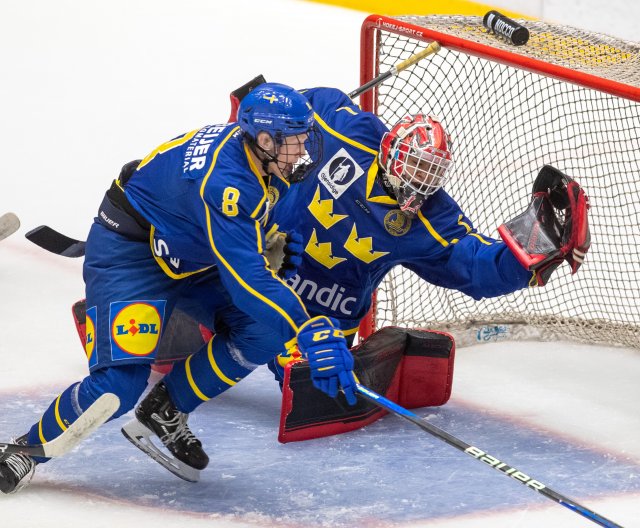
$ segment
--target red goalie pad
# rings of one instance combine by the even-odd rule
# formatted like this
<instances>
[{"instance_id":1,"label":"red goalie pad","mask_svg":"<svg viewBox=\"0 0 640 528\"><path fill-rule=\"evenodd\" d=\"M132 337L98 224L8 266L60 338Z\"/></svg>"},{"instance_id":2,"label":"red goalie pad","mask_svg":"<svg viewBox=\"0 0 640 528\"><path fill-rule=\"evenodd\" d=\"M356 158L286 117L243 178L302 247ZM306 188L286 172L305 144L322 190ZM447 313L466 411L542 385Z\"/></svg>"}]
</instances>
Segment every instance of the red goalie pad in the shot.
<instances>
[{"instance_id":1,"label":"red goalie pad","mask_svg":"<svg viewBox=\"0 0 640 528\"><path fill-rule=\"evenodd\" d=\"M352 350L355 362L354 372L362 384L407 408L442 405L447 402L451 394L455 348L453 337L446 333L423 330L410 330L394 327L380 329ZM312 387L307 361L289 363L285 368L280 425L278 440L283 443L322 437L351 431L369 424L384 416L387 412L360 398L355 406L349 406L341 393L335 400Z\"/></svg>"}]
</instances>

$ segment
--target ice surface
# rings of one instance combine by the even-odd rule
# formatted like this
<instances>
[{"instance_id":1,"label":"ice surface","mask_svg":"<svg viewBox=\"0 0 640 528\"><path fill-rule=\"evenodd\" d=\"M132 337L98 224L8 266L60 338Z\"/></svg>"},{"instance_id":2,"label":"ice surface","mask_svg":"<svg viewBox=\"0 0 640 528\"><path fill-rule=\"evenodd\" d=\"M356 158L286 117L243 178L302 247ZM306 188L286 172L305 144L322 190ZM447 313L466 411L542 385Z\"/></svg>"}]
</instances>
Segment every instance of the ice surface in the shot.
<instances>
[{"instance_id":1,"label":"ice surface","mask_svg":"<svg viewBox=\"0 0 640 528\"><path fill-rule=\"evenodd\" d=\"M287 0L233 2L120 0L100 4L70 0L29 0L4 4L0 40L0 131L4 170L0 212L15 211L22 221L22 230L0 243L0 439L24 432L59 391L86 374L83 354L71 320L70 305L83 296L80 261L50 255L24 240L23 232L45 223L73 237L84 238L102 195L121 165L183 131L227 119L229 91L261 72L268 78L297 86L334 85L349 91L357 86L360 13ZM32 485L20 494L0 499L0 524L9 527L217 527L488 527L591 526L588 521L446 445L408 423L389 416L359 432L284 446L276 441L280 392L265 369L259 369L241 384L194 412L191 423L213 460L197 485L180 481L137 451L118 431L128 416L108 424L70 456L39 467ZM443 408L417 410L421 416L626 527L640 526L640 356L629 350L560 343L497 343L458 350L453 397Z\"/></svg>"}]
</instances>

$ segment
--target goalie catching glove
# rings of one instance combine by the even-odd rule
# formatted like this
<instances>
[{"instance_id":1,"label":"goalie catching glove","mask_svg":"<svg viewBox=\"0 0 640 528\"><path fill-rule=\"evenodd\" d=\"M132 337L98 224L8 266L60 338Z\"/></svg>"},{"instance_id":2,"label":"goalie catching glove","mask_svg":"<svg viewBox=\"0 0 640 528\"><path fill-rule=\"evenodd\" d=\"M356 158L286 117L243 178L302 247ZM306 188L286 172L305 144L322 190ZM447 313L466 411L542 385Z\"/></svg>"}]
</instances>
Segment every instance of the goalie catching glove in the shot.
<instances>
[{"instance_id":1,"label":"goalie catching glove","mask_svg":"<svg viewBox=\"0 0 640 528\"><path fill-rule=\"evenodd\" d=\"M355 388L356 383L353 372L354 364L353 356L349 350L343 332L338 327L338 323L334 320L325 316L318 316L310 319L301 326L297 335L298 348L304 358L308 359L312 381L314 386L332 398L337 396L339 387L343 391L349 405L354 405L356 401Z\"/></svg>"},{"instance_id":2,"label":"goalie catching glove","mask_svg":"<svg viewBox=\"0 0 640 528\"><path fill-rule=\"evenodd\" d=\"M503 240L523 266L534 273L530 283L531 286L544 286L557 267L565 260L570 264L572 275L578 271L590 246L591 241L588 223L588 214L589 204L587 195L578 183L552 166L545 165L540 171L533 185L533 196L529 206L522 214L500 226L498 230Z\"/></svg>"}]
</instances>

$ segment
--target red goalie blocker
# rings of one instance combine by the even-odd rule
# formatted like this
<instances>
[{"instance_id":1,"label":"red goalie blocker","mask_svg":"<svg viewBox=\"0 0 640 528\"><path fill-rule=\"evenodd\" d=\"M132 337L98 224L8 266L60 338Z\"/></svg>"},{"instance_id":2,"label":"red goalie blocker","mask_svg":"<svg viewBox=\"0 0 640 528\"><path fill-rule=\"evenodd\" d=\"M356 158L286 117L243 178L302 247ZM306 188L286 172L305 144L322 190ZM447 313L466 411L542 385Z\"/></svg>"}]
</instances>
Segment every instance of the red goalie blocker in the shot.
<instances>
[{"instance_id":1,"label":"red goalie blocker","mask_svg":"<svg viewBox=\"0 0 640 528\"><path fill-rule=\"evenodd\" d=\"M374 333L362 343L351 349L356 363L354 370L361 384L406 408L444 405L448 401L451 393L455 350L455 344L452 336L446 333L426 330L411 330L394 327L386 327ZM288 364L285 369L280 425L278 440L283 443L317 438L351 431L372 423L383 416L387 412L359 398L356 406L349 406L341 393L335 400L315 388L311 383L309 366L305 360Z\"/></svg>"}]
</instances>

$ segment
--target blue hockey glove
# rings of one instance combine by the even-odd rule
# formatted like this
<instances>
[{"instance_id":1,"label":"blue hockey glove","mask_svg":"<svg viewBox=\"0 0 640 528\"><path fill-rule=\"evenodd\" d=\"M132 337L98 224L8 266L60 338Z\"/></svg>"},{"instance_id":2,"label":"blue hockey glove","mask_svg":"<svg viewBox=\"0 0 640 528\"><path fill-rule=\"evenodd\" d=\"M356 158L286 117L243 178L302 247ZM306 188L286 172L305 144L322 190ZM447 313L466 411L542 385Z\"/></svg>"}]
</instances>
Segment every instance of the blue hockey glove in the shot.
<instances>
[{"instance_id":1,"label":"blue hockey glove","mask_svg":"<svg viewBox=\"0 0 640 528\"><path fill-rule=\"evenodd\" d=\"M278 273L278 275L286 280L296 275L297 269L302 264L302 253L304 252L303 237L297 232L293 230L286 235L286 242L283 249L284 253L283 261Z\"/></svg>"},{"instance_id":2,"label":"blue hockey glove","mask_svg":"<svg viewBox=\"0 0 640 528\"><path fill-rule=\"evenodd\" d=\"M311 372L312 381L315 387L333 398L337 396L339 387L343 391L350 406L356 404L355 381L353 372L354 362L353 357L347 346L343 332L338 327L338 322L325 316L317 316L304 323L300 328L297 335L298 347L304 358L308 360Z\"/></svg>"},{"instance_id":3,"label":"blue hockey glove","mask_svg":"<svg viewBox=\"0 0 640 528\"><path fill-rule=\"evenodd\" d=\"M272 230L268 235L266 242L265 255L269 263L270 268L278 273L279 277L283 278L286 280L296 275L298 266L302 263L302 254L304 250L303 238L300 234L293 230L288 233Z\"/></svg>"}]
</instances>

